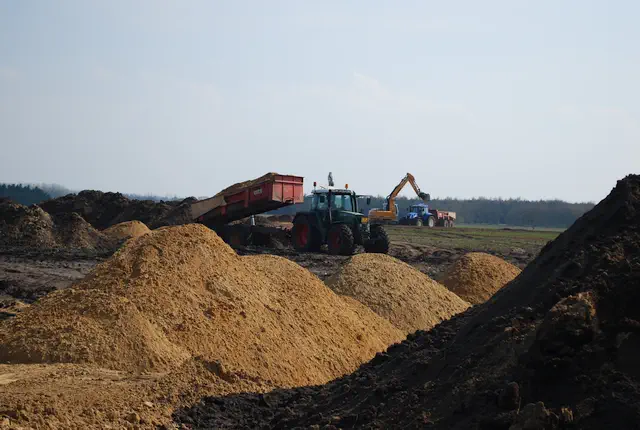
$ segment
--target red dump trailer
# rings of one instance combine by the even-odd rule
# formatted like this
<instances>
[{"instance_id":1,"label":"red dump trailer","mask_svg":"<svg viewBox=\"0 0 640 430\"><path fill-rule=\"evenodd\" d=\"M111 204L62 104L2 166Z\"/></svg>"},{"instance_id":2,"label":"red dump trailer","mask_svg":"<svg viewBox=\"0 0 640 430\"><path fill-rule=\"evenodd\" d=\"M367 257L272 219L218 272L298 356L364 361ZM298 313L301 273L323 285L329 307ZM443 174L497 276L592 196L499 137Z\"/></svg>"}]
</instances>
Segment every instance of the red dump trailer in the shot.
<instances>
[{"instance_id":1,"label":"red dump trailer","mask_svg":"<svg viewBox=\"0 0 640 430\"><path fill-rule=\"evenodd\" d=\"M192 219L213 229L221 235L225 241L233 245L243 245L249 243L261 244L288 233L277 227L261 226L243 224L231 225L228 224L254 215L258 215L290 205L304 202L303 177L273 173L269 173L256 179L239 183L227 188L210 198L192 203L190 210Z\"/></svg>"},{"instance_id":2,"label":"red dump trailer","mask_svg":"<svg viewBox=\"0 0 640 430\"><path fill-rule=\"evenodd\" d=\"M436 226L447 227L454 227L456 220L456 213L449 211L443 211L435 209L430 209L429 211L434 218Z\"/></svg>"}]
</instances>

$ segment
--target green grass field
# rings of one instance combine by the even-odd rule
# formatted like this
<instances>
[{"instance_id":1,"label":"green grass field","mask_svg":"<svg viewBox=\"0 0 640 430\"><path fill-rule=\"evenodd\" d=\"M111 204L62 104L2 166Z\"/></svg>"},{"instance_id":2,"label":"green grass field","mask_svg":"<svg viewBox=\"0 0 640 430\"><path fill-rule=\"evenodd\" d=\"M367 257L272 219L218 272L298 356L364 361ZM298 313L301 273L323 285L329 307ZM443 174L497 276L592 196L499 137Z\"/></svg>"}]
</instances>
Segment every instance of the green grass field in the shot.
<instances>
[{"instance_id":1,"label":"green grass field","mask_svg":"<svg viewBox=\"0 0 640 430\"><path fill-rule=\"evenodd\" d=\"M386 227L392 242L402 242L414 245L426 245L444 249L489 252L504 255L514 254L514 249L521 249L534 256L547 242L556 238L563 230L557 229L535 230L496 226L457 226L453 228L431 228L395 225Z\"/></svg>"}]
</instances>

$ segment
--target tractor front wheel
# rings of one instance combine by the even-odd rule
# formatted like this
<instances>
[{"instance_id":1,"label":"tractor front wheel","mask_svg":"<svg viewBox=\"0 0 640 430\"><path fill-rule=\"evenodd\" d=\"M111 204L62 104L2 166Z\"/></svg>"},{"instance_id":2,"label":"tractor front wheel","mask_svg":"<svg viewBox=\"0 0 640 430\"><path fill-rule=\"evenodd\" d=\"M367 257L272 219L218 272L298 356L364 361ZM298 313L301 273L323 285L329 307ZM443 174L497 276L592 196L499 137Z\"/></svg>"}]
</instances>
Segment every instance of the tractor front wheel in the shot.
<instances>
[{"instance_id":1,"label":"tractor front wheel","mask_svg":"<svg viewBox=\"0 0 640 430\"><path fill-rule=\"evenodd\" d=\"M423 226L423 222L421 218L417 218L415 222L415 225L419 227L422 227Z\"/></svg>"},{"instance_id":2,"label":"tractor front wheel","mask_svg":"<svg viewBox=\"0 0 640 430\"><path fill-rule=\"evenodd\" d=\"M344 224L337 224L330 229L328 235L328 250L331 255L352 255L355 247L355 242L353 232L349 226Z\"/></svg>"},{"instance_id":3,"label":"tractor front wheel","mask_svg":"<svg viewBox=\"0 0 640 430\"><path fill-rule=\"evenodd\" d=\"M390 240L386 231L381 225L375 225L371 226L370 239L365 245L365 252L370 253L375 253L388 254L390 245Z\"/></svg>"}]
</instances>

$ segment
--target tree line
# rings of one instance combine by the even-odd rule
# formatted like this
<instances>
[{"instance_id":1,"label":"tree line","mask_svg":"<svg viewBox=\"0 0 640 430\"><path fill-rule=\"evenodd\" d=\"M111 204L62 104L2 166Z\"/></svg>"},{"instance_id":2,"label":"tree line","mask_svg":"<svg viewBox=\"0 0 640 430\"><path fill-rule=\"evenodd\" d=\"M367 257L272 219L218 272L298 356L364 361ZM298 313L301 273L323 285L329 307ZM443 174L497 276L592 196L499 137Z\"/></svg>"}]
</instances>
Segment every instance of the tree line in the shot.
<instances>
[{"instance_id":1,"label":"tree line","mask_svg":"<svg viewBox=\"0 0 640 430\"><path fill-rule=\"evenodd\" d=\"M0 199L7 199L25 205L29 205L36 204L51 198L51 196L39 187L30 185L14 184L0 184Z\"/></svg>"}]
</instances>

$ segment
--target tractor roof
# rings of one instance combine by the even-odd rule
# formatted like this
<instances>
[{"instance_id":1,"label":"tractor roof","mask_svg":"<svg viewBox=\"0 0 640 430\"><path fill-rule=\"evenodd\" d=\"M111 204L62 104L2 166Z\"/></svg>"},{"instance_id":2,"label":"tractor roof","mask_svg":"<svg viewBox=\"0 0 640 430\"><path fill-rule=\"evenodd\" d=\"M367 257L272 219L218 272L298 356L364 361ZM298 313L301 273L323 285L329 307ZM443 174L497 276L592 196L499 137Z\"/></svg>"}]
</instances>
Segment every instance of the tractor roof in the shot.
<instances>
[{"instance_id":1,"label":"tractor roof","mask_svg":"<svg viewBox=\"0 0 640 430\"><path fill-rule=\"evenodd\" d=\"M353 191L348 189L337 188L333 187L328 187L326 188L318 188L313 190L314 195L315 194L324 194L329 192L330 190L332 193L339 194L353 194Z\"/></svg>"}]
</instances>

